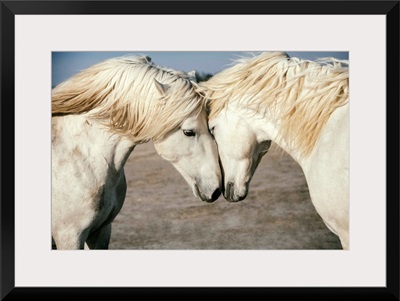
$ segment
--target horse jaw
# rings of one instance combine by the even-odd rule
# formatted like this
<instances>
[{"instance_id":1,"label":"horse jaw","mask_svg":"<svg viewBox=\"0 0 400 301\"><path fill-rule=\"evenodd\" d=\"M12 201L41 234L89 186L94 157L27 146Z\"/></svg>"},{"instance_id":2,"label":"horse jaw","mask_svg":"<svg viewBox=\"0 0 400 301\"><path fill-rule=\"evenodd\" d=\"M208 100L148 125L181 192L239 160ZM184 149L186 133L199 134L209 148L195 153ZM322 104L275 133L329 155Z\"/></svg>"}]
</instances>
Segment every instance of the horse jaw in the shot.
<instances>
[{"instance_id":1,"label":"horse jaw","mask_svg":"<svg viewBox=\"0 0 400 301\"><path fill-rule=\"evenodd\" d=\"M188 169L192 169L192 167L182 162L171 162L174 167L182 176L192 189L194 196L200 199L205 202L210 203L216 201L221 194L221 177L220 173L213 175L205 173L203 174L205 175L199 178L188 173ZM208 163L204 162L204 170L213 170L206 164ZM196 170L201 171L203 167L195 167Z\"/></svg>"}]
</instances>

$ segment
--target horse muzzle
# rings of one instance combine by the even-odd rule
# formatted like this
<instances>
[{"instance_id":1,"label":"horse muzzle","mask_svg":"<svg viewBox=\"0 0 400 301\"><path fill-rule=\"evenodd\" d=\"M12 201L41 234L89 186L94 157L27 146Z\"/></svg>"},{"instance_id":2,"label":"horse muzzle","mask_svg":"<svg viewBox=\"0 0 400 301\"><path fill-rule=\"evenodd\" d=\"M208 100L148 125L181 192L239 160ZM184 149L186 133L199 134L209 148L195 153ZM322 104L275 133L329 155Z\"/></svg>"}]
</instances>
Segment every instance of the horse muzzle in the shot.
<instances>
[{"instance_id":1,"label":"horse muzzle","mask_svg":"<svg viewBox=\"0 0 400 301\"><path fill-rule=\"evenodd\" d=\"M221 194L221 190L219 187L213 192L211 196L208 196L201 192L200 192L199 188L195 183L195 188L197 196L203 201L209 203L211 203L217 200Z\"/></svg>"},{"instance_id":2,"label":"horse muzzle","mask_svg":"<svg viewBox=\"0 0 400 301\"><path fill-rule=\"evenodd\" d=\"M232 202L238 202L243 200L246 198L248 190L247 185L246 185L243 193L236 193L235 188L235 186L233 182L228 182L225 189L224 193L224 197L227 201Z\"/></svg>"}]
</instances>

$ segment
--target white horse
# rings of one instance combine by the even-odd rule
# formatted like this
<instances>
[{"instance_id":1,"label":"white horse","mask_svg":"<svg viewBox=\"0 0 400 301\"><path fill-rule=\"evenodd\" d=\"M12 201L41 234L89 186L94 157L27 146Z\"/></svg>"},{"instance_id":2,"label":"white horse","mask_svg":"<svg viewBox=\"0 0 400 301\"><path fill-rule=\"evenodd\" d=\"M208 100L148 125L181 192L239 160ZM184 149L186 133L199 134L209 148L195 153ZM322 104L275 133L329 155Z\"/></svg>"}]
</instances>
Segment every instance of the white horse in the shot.
<instances>
[{"instance_id":1,"label":"white horse","mask_svg":"<svg viewBox=\"0 0 400 301\"><path fill-rule=\"evenodd\" d=\"M207 81L199 84L201 93L206 93L209 100L209 127L216 139L223 171L224 185L224 195L227 200L234 202L242 200L246 197L251 179L262 157L268 150L272 141L276 143L292 157L302 167L309 189L311 199L316 209L329 229L339 236L344 250L349 248L349 116L348 87L349 81L348 62L331 59L315 62L291 58L286 53L275 52L239 59L234 65L220 72Z\"/></svg>"},{"instance_id":2,"label":"white horse","mask_svg":"<svg viewBox=\"0 0 400 301\"><path fill-rule=\"evenodd\" d=\"M52 237L57 249L108 249L111 232L111 223L119 212L125 199L126 185L124 166L128 157L136 145L152 140L159 155L173 164L191 186L195 195L208 203L215 201L221 193L220 187L222 180L216 144L208 129L204 97L195 91L196 84L193 75L158 66L151 62L150 57L121 57L104 61L81 72L54 88L52 92Z\"/></svg>"}]
</instances>

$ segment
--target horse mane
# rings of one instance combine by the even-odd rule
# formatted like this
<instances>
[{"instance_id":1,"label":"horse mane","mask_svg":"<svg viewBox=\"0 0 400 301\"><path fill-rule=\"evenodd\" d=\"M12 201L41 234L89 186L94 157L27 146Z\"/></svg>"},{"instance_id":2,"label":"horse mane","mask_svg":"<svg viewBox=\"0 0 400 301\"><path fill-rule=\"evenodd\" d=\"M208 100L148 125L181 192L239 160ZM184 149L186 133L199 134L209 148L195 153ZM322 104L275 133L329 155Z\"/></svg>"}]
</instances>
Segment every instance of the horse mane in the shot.
<instances>
[{"instance_id":1,"label":"horse mane","mask_svg":"<svg viewBox=\"0 0 400 301\"><path fill-rule=\"evenodd\" d=\"M199 83L199 92L204 93L208 99L209 120L211 120L224 108L230 103L236 103L264 115L267 111L279 122L282 131L279 136L299 151L301 155L306 156L310 154L323 129L331 114L338 108L348 103L349 92L348 88L349 82L348 61L325 58L315 62L296 58L290 58L285 52L266 52L257 56L238 59L234 65L220 72L205 82Z\"/></svg>"},{"instance_id":2,"label":"horse mane","mask_svg":"<svg viewBox=\"0 0 400 301\"><path fill-rule=\"evenodd\" d=\"M113 132L130 138L138 143L142 143L152 139L156 141L164 138L166 134L180 126L184 120L193 114L199 114L205 105L204 97L195 90L196 84L188 74L168 68L155 65L148 56L125 56L106 60L84 70L52 89L52 117L74 114L88 114L88 118L100 120ZM157 90L155 80L169 87L164 94Z\"/></svg>"}]
</instances>

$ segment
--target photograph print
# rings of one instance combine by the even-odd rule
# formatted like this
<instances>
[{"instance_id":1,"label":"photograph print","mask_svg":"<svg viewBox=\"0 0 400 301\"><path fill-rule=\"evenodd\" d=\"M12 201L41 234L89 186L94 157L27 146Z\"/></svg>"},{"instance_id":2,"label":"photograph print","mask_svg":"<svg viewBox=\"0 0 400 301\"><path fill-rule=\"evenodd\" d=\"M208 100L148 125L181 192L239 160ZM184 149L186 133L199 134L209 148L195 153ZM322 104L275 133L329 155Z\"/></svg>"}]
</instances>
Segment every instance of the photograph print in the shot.
<instances>
[{"instance_id":1,"label":"photograph print","mask_svg":"<svg viewBox=\"0 0 400 301\"><path fill-rule=\"evenodd\" d=\"M52 147L51 240L53 250L95 249L166 250L279 250L324 249L347 250L351 247L349 223L349 52L302 52L280 51L231 52L227 51L177 52L158 51L160 52L52 52Z\"/></svg>"}]
</instances>

